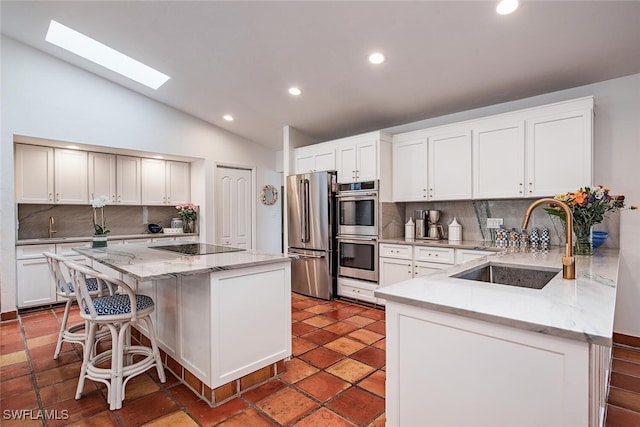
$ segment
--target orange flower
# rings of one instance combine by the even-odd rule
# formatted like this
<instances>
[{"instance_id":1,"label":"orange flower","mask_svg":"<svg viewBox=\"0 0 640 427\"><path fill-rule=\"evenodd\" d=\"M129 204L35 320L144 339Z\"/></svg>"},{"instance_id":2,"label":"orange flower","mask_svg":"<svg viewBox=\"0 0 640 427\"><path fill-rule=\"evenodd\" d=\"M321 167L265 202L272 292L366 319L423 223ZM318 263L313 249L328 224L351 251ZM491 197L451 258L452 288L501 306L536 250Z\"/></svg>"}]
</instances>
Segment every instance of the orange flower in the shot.
<instances>
[{"instance_id":1,"label":"orange flower","mask_svg":"<svg viewBox=\"0 0 640 427\"><path fill-rule=\"evenodd\" d=\"M575 204L582 205L586 202L587 198L587 193L585 192L577 192L575 193L574 194L574 200Z\"/></svg>"}]
</instances>

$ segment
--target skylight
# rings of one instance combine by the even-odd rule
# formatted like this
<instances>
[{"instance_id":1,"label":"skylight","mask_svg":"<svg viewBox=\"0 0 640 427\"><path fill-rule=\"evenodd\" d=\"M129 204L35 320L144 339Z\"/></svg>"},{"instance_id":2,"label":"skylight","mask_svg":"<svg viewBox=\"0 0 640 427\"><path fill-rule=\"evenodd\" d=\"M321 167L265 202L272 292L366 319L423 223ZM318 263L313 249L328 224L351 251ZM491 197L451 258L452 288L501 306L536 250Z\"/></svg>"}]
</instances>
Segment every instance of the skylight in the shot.
<instances>
[{"instance_id":1,"label":"skylight","mask_svg":"<svg viewBox=\"0 0 640 427\"><path fill-rule=\"evenodd\" d=\"M155 90L164 84L170 77L138 61L87 36L61 24L51 19L50 25L45 40L51 43L102 66Z\"/></svg>"}]
</instances>

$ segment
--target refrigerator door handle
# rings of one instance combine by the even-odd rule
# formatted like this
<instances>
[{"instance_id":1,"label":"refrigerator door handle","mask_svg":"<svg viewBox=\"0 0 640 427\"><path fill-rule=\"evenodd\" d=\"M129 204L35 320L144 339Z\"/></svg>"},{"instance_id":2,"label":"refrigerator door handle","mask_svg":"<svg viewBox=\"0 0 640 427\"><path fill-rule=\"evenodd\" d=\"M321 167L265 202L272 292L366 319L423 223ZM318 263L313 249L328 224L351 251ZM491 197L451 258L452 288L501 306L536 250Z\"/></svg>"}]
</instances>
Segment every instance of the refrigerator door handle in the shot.
<instances>
[{"instance_id":1,"label":"refrigerator door handle","mask_svg":"<svg viewBox=\"0 0 640 427\"><path fill-rule=\"evenodd\" d=\"M302 179L303 199L303 218L302 222L303 226L302 233L302 243L308 243L310 239L309 214L309 179Z\"/></svg>"},{"instance_id":2,"label":"refrigerator door handle","mask_svg":"<svg viewBox=\"0 0 640 427\"><path fill-rule=\"evenodd\" d=\"M300 258L306 258L321 259L325 258L325 255L315 255L299 254L295 254Z\"/></svg>"}]
</instances>

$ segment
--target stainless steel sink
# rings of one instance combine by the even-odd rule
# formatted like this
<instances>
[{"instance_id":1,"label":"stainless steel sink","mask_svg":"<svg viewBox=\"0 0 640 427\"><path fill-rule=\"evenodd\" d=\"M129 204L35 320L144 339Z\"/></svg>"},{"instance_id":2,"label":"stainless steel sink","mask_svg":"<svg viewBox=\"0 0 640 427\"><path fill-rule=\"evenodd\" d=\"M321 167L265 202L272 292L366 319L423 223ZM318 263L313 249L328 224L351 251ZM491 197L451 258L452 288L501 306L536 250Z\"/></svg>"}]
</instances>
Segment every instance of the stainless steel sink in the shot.
<instances>
[{"instance_id":1,"label":"stainless steel sink","mask_svg":"<svg viewBox=\"0 0 640 427\"><path fill-rule=\"evenodd\" d=\"M542 289L552 278L556 276L561 269L541 267L518 266L490 262L450 276L454 278L498 284L537 289Z\"/></svg>"}]
</instances>

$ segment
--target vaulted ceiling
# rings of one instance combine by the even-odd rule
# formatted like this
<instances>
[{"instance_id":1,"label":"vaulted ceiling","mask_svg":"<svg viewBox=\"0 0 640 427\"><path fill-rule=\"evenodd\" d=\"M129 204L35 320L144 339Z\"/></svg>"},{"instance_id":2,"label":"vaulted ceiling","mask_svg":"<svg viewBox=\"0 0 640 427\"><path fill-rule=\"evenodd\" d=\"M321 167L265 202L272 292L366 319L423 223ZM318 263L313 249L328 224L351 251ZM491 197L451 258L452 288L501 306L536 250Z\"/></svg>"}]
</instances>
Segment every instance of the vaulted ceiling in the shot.
<instances>
[{"instance_id":1,"label":"vaulted ceiling","mask_svg":"<svg viewBox=\"0 0 640 427\"><path fill-rule=\"evenodd\" d=\"M511 15L502 17L495 12L496 1L132 1L1 1L1 33L156 100L259 143L279 150L282 145L282 127L288 124L321 141L628 75L640 72L640 1L551 1L521 0L521 8ZM43 40L51 19L84 33L171 76L170 80L156 91L101 68ZM368 55L376 49L385 53L388 61L377 67L367 62ZM286 90L293 85L302 88L302 96L292 97ZM232 123L222 119L227 112L236 118Z\"/></svg>"}]
</instances>

